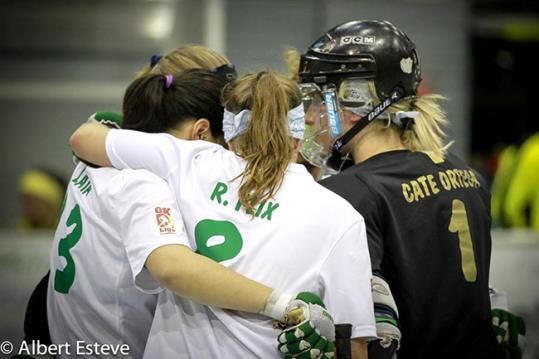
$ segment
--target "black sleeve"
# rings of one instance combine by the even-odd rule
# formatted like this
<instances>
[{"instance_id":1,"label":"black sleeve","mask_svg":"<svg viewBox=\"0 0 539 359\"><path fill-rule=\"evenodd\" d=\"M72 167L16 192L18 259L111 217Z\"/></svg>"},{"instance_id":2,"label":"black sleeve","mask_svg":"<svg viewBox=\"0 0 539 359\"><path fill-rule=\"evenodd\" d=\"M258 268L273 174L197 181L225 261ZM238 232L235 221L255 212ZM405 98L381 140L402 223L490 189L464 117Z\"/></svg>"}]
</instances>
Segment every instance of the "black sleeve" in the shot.
<instances>
[{"instance_id":1,"label":"black sleeve","mask_svg":"<svg viewBox=\"0 0 539 359\"><path fill-rule=\"evenodd\" d=\"M383 272L382 264L384 257L384 246L383 217L381 211L379 199L374 194L366 183L360 176L356 175L361 184L361 190L357 192L359 193L357 203L354 204L354 208L363 216L366 224L368 244L373 274L379 272Z\"/></svg>"},{"instance_id":2,"label":"black sleeve","mask_svg":"<svg viewBox=\"0 0 539 359\"><path fill-rule=\"evenodd\" d=\"M24 340L29 343L33 340L39 340L41 344L51 345L51 341L48 327L47 310L47 294L49 277L50 271L46 274L37 285L32 294L27 305L24 323Z\"/></svg>"},{"instance_id":3,"label":"black sleeve","mask_svg":"<svg viewBox=\"0 0 539 359\"><path fill-rule=\"evenodd\" d=\"M384 256L384 248L383 217L381 213L380 199L377 197L364 180L358 174L351 174L344 175L338 175L322 180L320 184L344 198L362 215L365 221L367 232L368 245L373 273L382 272L382 263Z\"/></svg>"}]
</instances>

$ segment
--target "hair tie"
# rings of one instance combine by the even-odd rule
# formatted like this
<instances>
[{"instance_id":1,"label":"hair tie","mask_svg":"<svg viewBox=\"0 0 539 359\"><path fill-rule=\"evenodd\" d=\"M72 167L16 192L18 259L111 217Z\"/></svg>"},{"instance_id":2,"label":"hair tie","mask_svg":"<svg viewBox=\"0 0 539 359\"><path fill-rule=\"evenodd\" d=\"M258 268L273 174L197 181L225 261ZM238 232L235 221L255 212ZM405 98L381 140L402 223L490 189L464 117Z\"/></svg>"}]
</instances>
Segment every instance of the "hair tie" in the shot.
<instances>
[{"instance_id":1,"label":"hair tie","mask_svg":"<svg viewBox=\"0 0 539 359\"><path fill-rule=\"evenodd\" d=\"M165 89L169 89L171 87L173 80L173 76L172 74L169 74L165 75L165 83L164 87Z\"/></svg>"},{"instance_id":2,"label":"hair tie","mask_svg":"<svg viewBox=\"0 0 539 359\"><path fill-rule=\"evenodd\" d=\"M228 82L231 82L237 79L237 73L233 64L228 63L212 69L210 71L223 78Z\"/></svg>"},{"instance_id":3,"label":"hair tie","mask_svg":"<svg viewBox=\"0 0 539 359\"><path fill-rule=\"evenodd\" d=\"M151 56L150 63L150 67L153 68L162 57L162 56L158 54L155 54Z\"/></svg>"}]
</instances>

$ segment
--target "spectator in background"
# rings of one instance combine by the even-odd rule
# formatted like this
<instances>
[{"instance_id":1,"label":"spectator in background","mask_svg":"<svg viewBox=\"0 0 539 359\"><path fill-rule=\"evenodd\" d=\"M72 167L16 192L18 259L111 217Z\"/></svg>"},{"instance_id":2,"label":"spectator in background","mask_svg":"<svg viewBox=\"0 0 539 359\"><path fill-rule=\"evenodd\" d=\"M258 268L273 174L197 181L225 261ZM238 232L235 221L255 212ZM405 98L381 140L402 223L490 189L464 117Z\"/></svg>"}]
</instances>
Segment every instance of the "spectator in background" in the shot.
<instances>
[{"instance_id":1,"label":"spectator in background","mask_svg":"<svg viewBox=\"0 0 539 359\"><path fill-rule=\"evenodd\" d=\"M515 145L510 145L505 147L497 154L497 158L491 162L496 163L493 173L494 173L492 184L491 214L493 222L493 226L500 227L508 227L509 225L505 217L504 210L507 193L517 163L518 155L518 147Z\"/></svg>"},{"instance_id":2,"label":"spectator in background","mask_svg":"<svg viewBox=\"0 0 539 359\"><path fill-rule=\"evenodd\" d=\"M40 229L54 229L57 224L62 205L63 198L67 184L63 178L51 171L46 169L32 169L23 173L20 179L19 187L20 189L22 209L22 217L17 226L23 232Z\"/></svg>"},{"instance_id":3,"label":"spectator in background","mask_svg":"<svg viewBox=\"0 0 539 359\"><path fill-rule=\"evenodd\" d=\"M503 208L503 218L509 227L530 227L536 231L539 231L539 133L535 133L528 138L522 145L515 161L513 174L508 185Z\"/></svg>"}]
</instances>

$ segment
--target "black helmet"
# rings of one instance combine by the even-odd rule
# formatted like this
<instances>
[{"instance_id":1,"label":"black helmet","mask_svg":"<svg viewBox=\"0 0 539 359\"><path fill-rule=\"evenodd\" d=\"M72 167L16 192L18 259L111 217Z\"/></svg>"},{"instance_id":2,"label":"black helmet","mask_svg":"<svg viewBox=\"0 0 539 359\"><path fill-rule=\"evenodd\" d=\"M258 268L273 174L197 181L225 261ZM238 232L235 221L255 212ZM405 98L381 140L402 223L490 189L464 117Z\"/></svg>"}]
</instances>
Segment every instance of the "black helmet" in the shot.
<instances>
[{"instance_id":1,"label":"black helmet","mask_svg":"<svg viewBox=\"0 0 539 359\"><path fill-rule=\"evenodd\" d=\"M421 79L419 59L414 45L407 35L388 21L368 20L359 20L344 23L333 28L312 44L306 54L301 56L299 71L300 83L316 83L320 85L333 82L338 88L343 79L356 78L373 79L375 84L378 97L382 99L389 97L396 86L400 85L403 91L403 97L415 96Z\"/></svg>"}]
</instances>

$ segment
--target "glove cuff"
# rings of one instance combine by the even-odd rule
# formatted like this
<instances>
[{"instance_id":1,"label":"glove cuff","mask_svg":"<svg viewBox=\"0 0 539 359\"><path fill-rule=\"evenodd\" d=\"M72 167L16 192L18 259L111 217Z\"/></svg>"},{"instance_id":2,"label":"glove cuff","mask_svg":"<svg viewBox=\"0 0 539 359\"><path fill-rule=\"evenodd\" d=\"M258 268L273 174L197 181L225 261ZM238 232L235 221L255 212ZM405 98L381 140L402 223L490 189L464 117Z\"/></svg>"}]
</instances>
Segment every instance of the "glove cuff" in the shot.
<instances>
[{"instance_id":1,"label":"glove cuff","mask_svg":"<svg viewBox=\"0 0 539 359\"><path fill-rule=\"evenodd\" d=\"M497 308L498 309L502 309L508 311L508 300L506 292L496 290L495 288L491 287L490 286L489 291L489 292L491 307L493 309Z\"/></svg>"},{"instance_id":2,"label":"glove cuff","mask_svg":"<svg viewBox=\"0 0 539 359\"><path fill-rule=\"evenodd\" d=\"M289 304L294 298L294 296L289 294L283 293L278 290L273 290L273 291L267 300L264 309L258 313L282 322L283 321Z\"/></svg>"},{"instance_id":3,"label":"glove cuff","mask_svg":"<svg viewBox=\"0 0 539 359\"><path fill-rule=\"evenodd\" d=\"M123 122L123 117L121 114L113 112L96 112L90 116L86 122L89 123L97 123L105 125L110 128L120 129Z\"/></svg>"}]
</instances>

